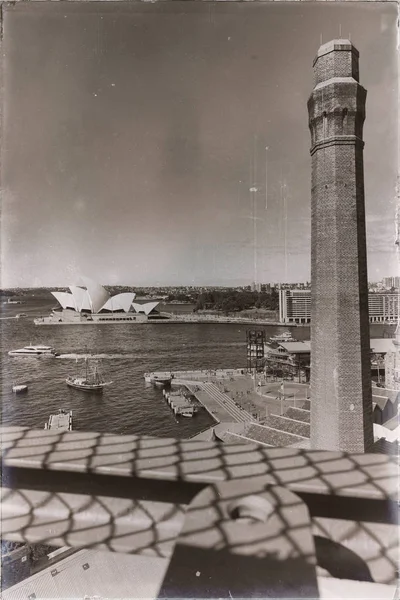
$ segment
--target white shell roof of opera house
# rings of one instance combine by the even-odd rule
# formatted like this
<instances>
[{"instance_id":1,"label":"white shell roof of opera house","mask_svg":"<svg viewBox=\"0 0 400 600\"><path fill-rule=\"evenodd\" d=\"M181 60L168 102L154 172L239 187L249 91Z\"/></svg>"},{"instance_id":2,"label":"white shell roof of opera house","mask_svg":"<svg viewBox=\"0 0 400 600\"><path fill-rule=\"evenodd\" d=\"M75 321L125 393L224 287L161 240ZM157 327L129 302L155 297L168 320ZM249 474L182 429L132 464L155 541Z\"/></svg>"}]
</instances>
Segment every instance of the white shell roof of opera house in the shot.
<instances>
[{"instance_id":1,"label":"white shell roof of opera house","mask_svg":"<svg viewBox=\"0 0 400 600\"><path fill-rule=\"evenodd\" d=\"M158 305L158 302L151 302L144 304L132 303L136 296L134 292L122 293L111 296L103 286L86 277L82 277L78 285L73 285L69 286L70 292L52 292L52 294L57 300L63 309L71 309L78 312L85 311L89 311L93 313L97 313L103 310L112 311L120 311L129 312L132 306L134 311L144 313L147 315Z\"/></svg>"}]
</instances>

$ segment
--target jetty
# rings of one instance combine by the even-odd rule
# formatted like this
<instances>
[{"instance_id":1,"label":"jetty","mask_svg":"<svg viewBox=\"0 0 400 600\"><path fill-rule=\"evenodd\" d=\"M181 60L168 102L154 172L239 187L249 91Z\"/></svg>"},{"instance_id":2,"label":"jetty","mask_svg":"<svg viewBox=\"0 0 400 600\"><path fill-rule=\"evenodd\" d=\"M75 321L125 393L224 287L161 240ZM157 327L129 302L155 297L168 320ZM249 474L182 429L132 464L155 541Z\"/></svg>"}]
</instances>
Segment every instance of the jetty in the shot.
<instances>
[{"instance_id":1,"label":"jetty","mask_svg":"<svg viewBox=\"0 0 400 600\"><path fill-rule=\"evenodd\" d=\"M267 376L261 373L256 376L243 368L227 368L225 369L208 369L181 371L168 371L171 389L178 388L186 388L207 411L214 422L213 427L225 424L263 423L271 415L283 415L289 407L302 407L309 395L309 385L295 382L269 381ZM165 370L158 373L145 374L148 376L167 375ZM201 439L209 435L209 433L202 433Z\"/></svg>"},{"instance_id":2,"label":"jetty","mask_svg":"<svg viewBox=\"0 0 400 600\"><path fill-rule=\"evenodd\" d=\"M72 411L67 411L60 408L59 413L50 415L48 421L45 425L45 430L68 431L72 431Z\"/></svg>"},{"instance_id":3,"label":"jetty","mask_svg":"<svg viewBox=\"0 0 400 600\"><path fill-rule=\"evenodd\" d=\"M201 370L179 371L166 371L150 373L145 373L145 380L154 382L169 375L171 387L177 386L187 389L207 411L216 423L247 422L252 422L256 420L251 414L229 395L225 393L224 382L233 381L237 378L247 377L245 369L203 369ZM181 392L176 393L170 392L169 394L172 401L176 403L177 396L182 396ZM164 389L163 394L167 397L168 393Z\"/></svg>"},{"instance_id":4,"label":"jetty","mask_svg":"<svg viewBox=\"0 0 400 600\"><path fill-rule=\"evenodd\" d=\"M175 415L187 417L191 417L195 414L196 410L192 403L180 392L167 392L163 389L163 394L168 403Z\"/></svg>"},{"instance_id":5,"label":"jetty","mask_svg":"<svg viewBox=\"0 0 400 600\"><path fill-rule=\"evenodd\" d=\"M217 423L226 422L240 422L255 421L254 417L237 403L229 396L220 390L216 384L212 382L205 382L182 379L174 380L174 384L185 386L197 399L205 408L210 415Z\"/></svg>"}]
</instances>

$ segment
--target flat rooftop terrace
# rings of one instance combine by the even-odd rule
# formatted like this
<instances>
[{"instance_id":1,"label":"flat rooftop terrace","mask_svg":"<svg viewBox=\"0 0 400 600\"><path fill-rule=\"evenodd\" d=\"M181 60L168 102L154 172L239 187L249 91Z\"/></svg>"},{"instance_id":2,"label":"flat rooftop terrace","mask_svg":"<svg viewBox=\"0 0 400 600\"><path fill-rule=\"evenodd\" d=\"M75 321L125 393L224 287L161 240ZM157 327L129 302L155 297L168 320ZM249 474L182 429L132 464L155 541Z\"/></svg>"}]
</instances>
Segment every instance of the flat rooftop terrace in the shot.
<instances>
[{"instance_id":1,"label":"flat rooftop terrace","mask_svg":"<svg viewBox=\"0 0 400 600\"><path fill-rule=\"evenodd\" d=\"M126 598L145 593L160 598L236 598L240 597L277 598L393 598L397 581L398 557L398 465L396 460L380 454L351 455L339 452L308 451L291 448L266 448L256 444L224 444L133 436L104 435L93 432L72 432L38 431L17 427L1 428L3 476L1 526L3 538L27 543L47 543L55 546L92 547L68 558L64 571L61 564L30 578L28 588L19 584L5 591L7 600L24 597L81 597L90 591L103 597L109 588L105 580L103 590L98 584L109 574L120 579L118 589ZM135 574L139 588L126 596L128 585L134 590ZM96 555L96 551L115 553L111 558ZM115 560L116 552L131 556L132 562L126 557ZM146 583L146 571L152 580Z\"/></svg>"}]
</instances>

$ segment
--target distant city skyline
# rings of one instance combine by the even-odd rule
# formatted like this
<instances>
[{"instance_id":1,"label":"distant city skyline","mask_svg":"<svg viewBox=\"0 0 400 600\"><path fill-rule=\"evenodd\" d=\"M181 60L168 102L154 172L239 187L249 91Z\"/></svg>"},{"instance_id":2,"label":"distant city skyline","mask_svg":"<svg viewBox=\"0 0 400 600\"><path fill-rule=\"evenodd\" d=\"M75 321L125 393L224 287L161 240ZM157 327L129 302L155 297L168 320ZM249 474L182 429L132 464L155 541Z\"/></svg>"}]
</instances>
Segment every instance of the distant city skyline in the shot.
<instances>
[{"instance_id":1,"label":"distant city skyline","mask_svg":"<svg viewBox=\"0 0 400 600\"><path fill-rule=\"evenodd\" d=\"M360 81L367 90L367 113L364 131L368 272L370 282L399 274L394 244L398 122L397 103L397 7L391 3L277 4L207 4L175 2L171 4L20 4L4 8L4 132L2 144L2 287L69 286L86 273L104 285L159 286L234 286L273 282L304 282L310 279L310 141L306 103L313 86L312 62L321 42L349 35L360 52Z\"/></svg>"},{"instance_id":2,"label":"distant city skyline","mask_svg":"<svg viewBox=\"0 0 400 600\"><path fill-rule=\"evenodd\" d=\"M100 285L110 288L134 288L138 290L142 289L146 290L187 289L200 289L200 288L213 290L222 289L245 289L249 288L253 291L260 291L259 289L252 290L254 283L247 283L235 286L225 285L206 285L178 284L162 285L158 286L154 285L138 285L134 286L128 283L110 284L104 282ZM284 282L268 281L263 281L256 284L258 288L262 288L269 287L271 290L278 287L287 288L293 287L309 289L311 285L311 281L288 281ZM369 286L377 287L380 290L387 290L392 287L400 288L400 276L383 277L381 281L368 281ZM13 286L3 287L4 290L23 289L69 289L69 284L59 284L61 285L35 286ZM390 283L388 280L392 280Z\"/></svg>"}]
</instances>

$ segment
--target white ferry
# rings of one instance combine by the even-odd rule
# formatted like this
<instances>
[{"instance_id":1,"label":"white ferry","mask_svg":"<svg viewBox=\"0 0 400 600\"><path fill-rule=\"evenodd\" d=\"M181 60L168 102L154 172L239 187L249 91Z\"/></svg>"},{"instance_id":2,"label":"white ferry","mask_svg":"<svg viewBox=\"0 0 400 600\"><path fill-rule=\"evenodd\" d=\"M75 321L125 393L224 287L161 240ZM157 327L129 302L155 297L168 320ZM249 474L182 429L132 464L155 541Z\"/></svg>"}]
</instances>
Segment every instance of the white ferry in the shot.
<instances>
[{"instance_id":1,"label":"white ferry","mask_svg":"<svg viewBox=\"0 0 400 600\"><path fill-rule=\"evenodd\" d=\"M270 342L275 342L279 343L284 342L291 342L296 341L292 336L290 332L286 331L281 334L280 334L270 337Z\"/></svg>"},{"instance_id":2,"label":"white ferry","mask_svg":"<svg viewBox=\"0 0 400 600\"><path fill-rule=\"evenodd\" d=\"M45 345L30 345L20 349L8 351L8 356L29 356L40 357L38 356L54 357L59 355L53 347Z\"/></svg>"}]
</instances>

